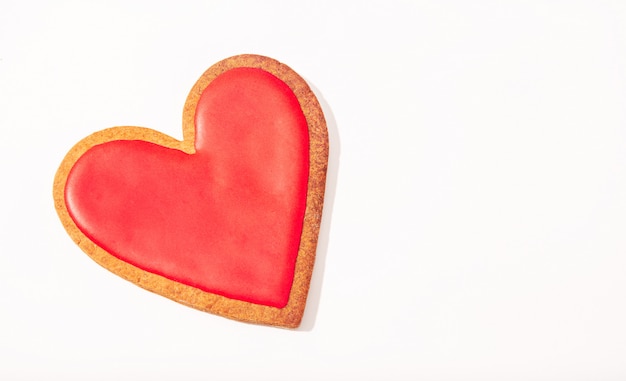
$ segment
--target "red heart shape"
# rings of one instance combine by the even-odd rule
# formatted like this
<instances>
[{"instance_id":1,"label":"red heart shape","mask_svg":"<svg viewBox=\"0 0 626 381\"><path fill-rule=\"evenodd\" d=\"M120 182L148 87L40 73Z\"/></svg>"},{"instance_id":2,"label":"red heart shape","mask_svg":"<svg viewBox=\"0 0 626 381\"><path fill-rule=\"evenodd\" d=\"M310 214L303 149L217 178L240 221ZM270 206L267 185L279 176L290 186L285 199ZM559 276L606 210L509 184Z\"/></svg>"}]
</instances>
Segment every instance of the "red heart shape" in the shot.
<instances>
[{"instance_id":1,"label":"red heart shape","mask_svg":"<svg viewBox=\"0 0 626 381\"><path fill-rule=\"evenodd\" d=\"M186 103L183 121L184 140L180 142L152 130L135 127L120 127L98 132L80 143L67 155L54 181L57 209L70 235L100 264L143 287L193 307L240 320L284 326L297 326L303 312L318 232L327 158L327 136L319 104L305 82L286 66L265 57L246 55L224 60L207 71L192 90Z\"/></svg>"}]
</instances>

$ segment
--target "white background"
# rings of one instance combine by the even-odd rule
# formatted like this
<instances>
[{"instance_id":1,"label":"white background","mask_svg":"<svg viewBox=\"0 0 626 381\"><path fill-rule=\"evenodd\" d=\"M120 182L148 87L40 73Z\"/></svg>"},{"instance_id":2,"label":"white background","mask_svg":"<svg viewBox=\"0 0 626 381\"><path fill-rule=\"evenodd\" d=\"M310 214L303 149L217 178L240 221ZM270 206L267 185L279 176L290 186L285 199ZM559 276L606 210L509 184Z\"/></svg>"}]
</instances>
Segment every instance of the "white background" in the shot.
<instances>
[{"instance_id":1,"label":"white background","mask_svg":"<svg viewBox=\"0 0 626 381\"><path fill-rule=\"evenodd\" d=\"M238 2L167 2L163 1L37 2L2 0L0 8L0 379L7 380L308 380L625 380L626 368L626 3L619 1L522 1ZM310 82L321 102L329 124L331 153L326 205L312 288L302 329L292 331L239 323L188 308L140 289L99 267L70 240L58 220L52 201L52 180L58 165L73 143L96 130L117 125L143 125L182 139L180 122L186 94L202 72L218 60L240 53L265 54L288 64Z\"/></svg>"}]
</instances>

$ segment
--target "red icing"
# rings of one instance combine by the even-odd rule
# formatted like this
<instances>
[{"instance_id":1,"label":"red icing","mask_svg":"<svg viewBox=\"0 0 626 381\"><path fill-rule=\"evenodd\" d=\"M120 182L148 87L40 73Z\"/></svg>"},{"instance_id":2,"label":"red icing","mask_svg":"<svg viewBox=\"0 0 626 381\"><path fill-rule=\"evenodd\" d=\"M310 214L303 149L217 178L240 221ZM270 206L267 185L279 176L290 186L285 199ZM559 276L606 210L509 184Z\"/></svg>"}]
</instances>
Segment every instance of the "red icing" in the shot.
<instances>
[{"instance_id":1,"label":"red icing","mask_svg":"<svg viewBox=\"0 0 626 381\"><path fill-rule=\"evenodd\" d=\"M238 68L227 71L212 81L202 94L196 109L196 153L190 155L181 151L138 140L117 140L94 146L78 159L67 178L65 197L69 213L81 231L95 243L111 254L146 271L210 292L239 300L281 308L287 304L292 283L305 210L309 160L308 126L296 97L285 83L261 69Z\"/></svg>"}]
</instances>

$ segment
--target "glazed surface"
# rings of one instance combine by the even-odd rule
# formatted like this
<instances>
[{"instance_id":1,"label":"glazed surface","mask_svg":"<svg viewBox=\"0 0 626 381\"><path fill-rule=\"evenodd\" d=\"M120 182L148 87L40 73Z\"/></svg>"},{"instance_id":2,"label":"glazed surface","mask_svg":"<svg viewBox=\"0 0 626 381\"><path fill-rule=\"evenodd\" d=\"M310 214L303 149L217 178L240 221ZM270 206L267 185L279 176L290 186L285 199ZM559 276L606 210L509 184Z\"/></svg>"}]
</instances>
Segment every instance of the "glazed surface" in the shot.
<instances>
[{"instance_id":1,"label":"glazed surface","mask_svg":"<svg viewBox=\"0 0 626 381\"><path fill-rule=\"evenodd\" d=\"M211 82L201 95L195 113L195 153L191 154L139 140L118 140L96 145L79 158L69 173L65 188L65 199L70 216L84 235L111 254L139 268L205 291L244 301L281 308L288 303L305 212L309 162L309 140L306 120L297 99L288 86L268 72L254 68L236 68L223 73Z\"/></svg>"}]
</instances>

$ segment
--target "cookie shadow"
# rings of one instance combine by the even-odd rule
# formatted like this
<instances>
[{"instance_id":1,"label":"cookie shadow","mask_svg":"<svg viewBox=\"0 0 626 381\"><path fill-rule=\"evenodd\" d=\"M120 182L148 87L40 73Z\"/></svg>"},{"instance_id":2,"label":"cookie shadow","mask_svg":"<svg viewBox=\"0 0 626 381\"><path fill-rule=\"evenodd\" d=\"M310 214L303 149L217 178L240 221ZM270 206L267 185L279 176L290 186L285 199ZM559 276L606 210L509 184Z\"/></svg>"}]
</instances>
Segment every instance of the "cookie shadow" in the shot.
<instances>
[{"instance_id":1,"label":"cookie shadow","mask_svg":"<svg viewBox=\"0 0 626 381\"><path fill-rule=\"evenodd\" d=\"M334 206L340 157L340 141L337 123L331 108L324 98L320 91L311 82L307 80L308 84L318 100L323 111L327 126L329 138L329 153L326 185L322 218L318 240L315 263L312 275L305 311L298 331L310 331L314 328L317 317L321 296L326 259L328 251L329 237Z\"/></svg>"}]
</instances>

